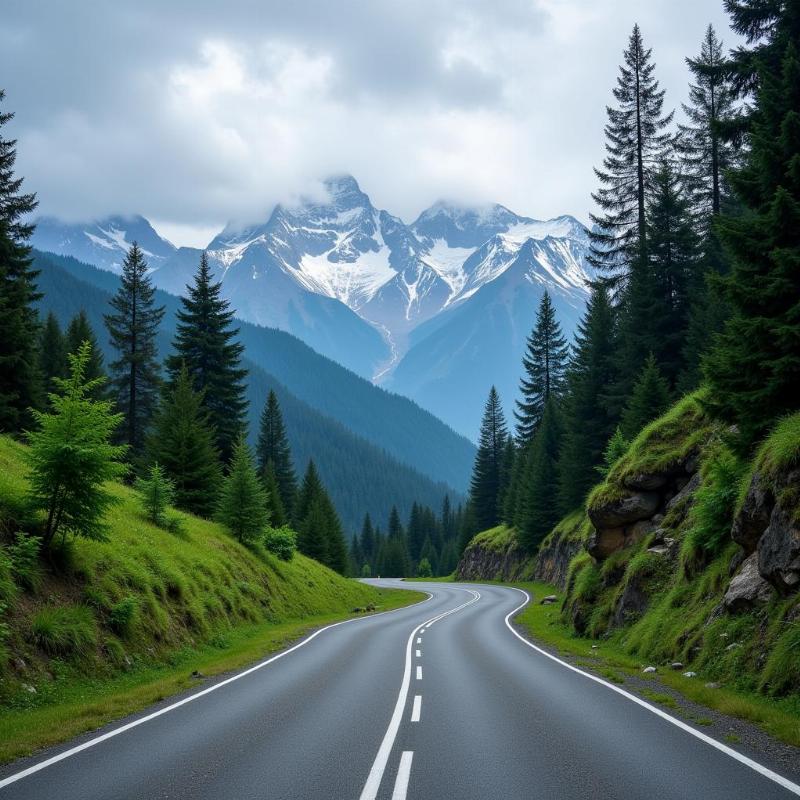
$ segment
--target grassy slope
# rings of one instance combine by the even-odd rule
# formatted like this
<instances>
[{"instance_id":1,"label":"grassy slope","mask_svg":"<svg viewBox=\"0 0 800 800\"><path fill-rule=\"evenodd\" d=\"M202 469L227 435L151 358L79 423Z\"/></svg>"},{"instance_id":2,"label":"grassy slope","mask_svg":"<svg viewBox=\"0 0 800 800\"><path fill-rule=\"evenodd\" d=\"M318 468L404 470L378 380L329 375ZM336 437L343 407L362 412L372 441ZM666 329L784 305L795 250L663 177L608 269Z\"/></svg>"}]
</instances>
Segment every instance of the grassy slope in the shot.
<instances>
[{"instance_id":1,"label":"grassy slope","mask_svg":"<svg viewBox=\"0 0 800 800\"><path fill-rule=\"evenodd\" d=\"M0 569L0 591L9 606L3 618L8 627L2 652L3 668L0 683L0 759L6 760L89 729L190 685L192 670L208 674L240 666L284 645L313 626L349 616L357 606L398 607L420 598L419 593L381 591L340 576L300 554L287 564L266 553L256 554L237 544L216 524L186 515L183 534L174 536L144 521L134 492L116 484L111 488L118 502L108 514L109 541L75 540L64 566L46 571L35 592L16 587ZM26 519L24 447L0 435L0 534L7 538L17 528L32 530L36 520Z\"/></svg>"}]
</instances>

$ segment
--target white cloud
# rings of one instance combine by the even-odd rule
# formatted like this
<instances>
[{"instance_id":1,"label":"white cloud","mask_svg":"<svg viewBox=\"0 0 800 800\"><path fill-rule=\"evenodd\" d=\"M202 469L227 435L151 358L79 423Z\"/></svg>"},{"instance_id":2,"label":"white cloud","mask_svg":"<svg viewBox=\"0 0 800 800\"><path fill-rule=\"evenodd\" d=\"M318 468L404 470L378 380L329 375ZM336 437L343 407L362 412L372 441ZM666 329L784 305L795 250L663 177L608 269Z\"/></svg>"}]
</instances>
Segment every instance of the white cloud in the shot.
<instances>
[{"instance_id":1,"label":"white cloud","mask_svg":"<svg viewBox=\"0 0 800 800\"><path fill-rule=\"evenodd\" d=\"M497 0L429 0L278 3L237 0L227 3L141 1L135 6L90 0L77 7L52 0L34 4L12 0L0 36L0 72L7 77L7 108L18 113L11 130L19 139L19 167L28 188L38 192L42 212L75 219L114 213L141 213L160 221L160 229L180 244L195 243L230 219L263 219L274 203L313 189L322 175L351 171L377 204L409 220L439 196L474 202L498 201L522 213L543 217L569 212L587 218L594 181L591 167L602 159L605 109L632 23L639 20L654 55L670 108L684 99L687 74L683 58L694 54L709 20L732 42L719 0L595 0Z\"/></svg>"}]
</instances>

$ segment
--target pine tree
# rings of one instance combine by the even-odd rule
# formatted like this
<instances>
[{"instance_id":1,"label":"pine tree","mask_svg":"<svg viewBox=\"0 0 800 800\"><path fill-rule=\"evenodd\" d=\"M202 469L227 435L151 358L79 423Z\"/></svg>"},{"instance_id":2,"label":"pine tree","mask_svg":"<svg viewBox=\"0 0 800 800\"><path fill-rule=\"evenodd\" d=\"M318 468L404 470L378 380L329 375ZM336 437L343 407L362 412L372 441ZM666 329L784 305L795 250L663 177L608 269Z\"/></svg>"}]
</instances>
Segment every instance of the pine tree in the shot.
<instances>
[{"instance_id":1,"label":"pine tree","mask_svg":"<svg viewBox=\"0 0 800 800\"><path fill-rule=\"evenodd\" d=\"M494 386L492 386L485 406L479 437L479 444L474 463L470 486L470 503L474 511L476 522L481 531L498 525L501 516L499 504L501 493L504 467L503 462L508 434L499 396Z\"/></svg>"},{"instance_id":2,"label":"pine tree","mask_svg":"<svg viewBox=\"0 0 800 800\"><path fill-rule=\"evenodd\" d=\"M328 561L328 545L327 528L328 522L327 511L321 498L317 496L313 498L306 514L301 522L298 541L298 549L305 555L322 563Z\"/></svg>"},{"instance_id":3,"label":"pine tree","mask_svg":"<svg viewBox=\"0 0 800 800\"><path fill-rule=\"evenodd\" d=\"M282 497L275 470L274 463L270 460L264 470L259 469L263 484L266 491L268 502L268 508L270 512L270 518L272 527L278 528L289 524L289 518L286 512L283 504Z\"/></svg>"},{"instance_id":4,"label":"pine tree","mask_svg":"<svg viewBox=\"0 0 800 800\"><path fill-rule=\"evenodd\" d=\"M389 517L387 531L387 535L389 539L396 539L403 538L404 534L403 528L398 511L396 506L392 506Z\"/></svg>"},{"instance_id":5,"label":"pine tree","mask_svg":"<svg viewBox=\"0 0 800 800\"><path fill-rule=\"evenodd\" d=\"M685 368L684 358L689 321L690 295L699 288L699 241L695 231L689 205L683 194L679 178L666 162L656 176L652 202L648 210L649 257L648 272L650 289L643 315L638 321L644 327L638 331L626 331L638 339L642 348L642 339L647 343L670 387L675 387L678 377ZM646 350L641 360L629 356L628 365L642 363ZM642 334L644 329L648 334L646 338Z\"/></svg>"},{"instance_id":6,"label":"pine tree","mask_svg":"<svg viewBox=\"0 0 800 800\"><path fill-rule=\"evenodd\" d=\"M156 409L160 378L160 370L157 358L156 336L166 308L154 306L155 289L148 274L148 267L141 250L134 241L123 263L120 288L111 300L113 312L104 316L111 343L119 357L109 365L117 404L123 415L123 436L130 449L130 456L135 459L141 454L149 426Z\"/></svg>"},{"instance_id":7,"label":"pine tree","mask_svg":"<svg viewBox=\"0 0 800 800\"><path fill-rule=\"evenodd\" d=\"M534 328L527 340L527 348L523 360L524 376L520 382L521 399L516 402L517 437L518 443L523 444L531 440L541 419L545 403L550 396L561 397L565 387L565 375L569 348L558 323L549 293L545 292L540 303Z\"/></svg>"},{"instance_id":8,"label":"pine tree","mask_svg":"<svg viewBox=\"0 0 800 800\"><path fill-rule=\"evenodd\" d=\"M415 563L419 561L421 549L425 539L425 534L422 510L417 502L413 502L408 524L408 546L410 559Z\"/></svg>"},{"instance_id":9,"label":"pine tree","mask_svg":"<svg viewBox=\"0 0 800 800\"><path fill-rule=\"evenodd\" d=\"M260 540L263 536L270 521L268 513L266 492L259 479L252 454L243 436L240 437L233 449L229 473L222 485L217 513L217 518L240 543L248 545Z\"/></svg>"},{"instance_id":10,"label":"pine tree","mask_svg":"<svg viewBox=\"0 0 800 800\"><path fill-rule=\"evenodd\" d=\"M315 464L313 460L309 460L307 468L297 496L297 500L295 508L295 514L298 521L305 519L309 512L313 501L322 492L322 484Z\"/></svg>"},{"instance_id":11,"label":"pine tree","mask_svg":"<svg viewBox=\"0 0 800 800\"><path fill-rule=\"evenodd\" d=\"M736 114L736 101L729 77L729 66L723 54L723 45L717 36L713 26L709 24L698 57L685 59L695 81L689 88L689 104L681 104L688 122L678 125L679 134L677 144L683 166L682 172L688 180L693 211L705 235L711 237L711 220L720 213L727 192L725 173L736 164L736 150L732 141L724 139L723 132Z\"/></svg>"},{"instance_id":12,"label":"pine tree","mask_svg":"<svg viewBox=\"0 0 800 800\"><path fill-rule=\"evenodd\" d=\"M561 511L567 513L581 505L588 492L597 481L596 467L602 462L604 449L617 421L610 412L605 394L616 379L615 366L615 315L606 286L599 284L594 286L584 315L578 326L575 339L574 354L568 373L569 392L565 410L564 437L558 462L559 482L558 494Z\"/></svg>"},{"instance_id":13,"label":"pine tree","mask_svg":"<svg viewBox=\"0 0 800 800\"><path fill-rule=\"evenodd\" d=\"M44 389L47 395L54 393L57 389L57 379L62 379L67 376L68 368L67 353L76 351L68 346L57 319L51 311L47 316L40 332L38 348L39 354L39 370Z\"/></svg>"},{"instance_id":14,"label":"pine tree","mask_svg":"<svg viewBox=\"0 0 800 800\"><path fill-rule=\"evenodd\" d=\"M369 512L365 516L362 528L360 540L360 547L365 561L373 567L375 566L376 547L375 546L375 536Z\"/></svg>"},{"instance_id":15,"label":"pine tree","mask_svg":"<svg viewBox=\"0 0 800 800\"><path fill-rule=\"evenodd\" d=\"M668 407L670 400L668 385L661 373L654 357L650 355L637 379L622 418L621 427L622 434L629 440L634 439L642 428L662 414Z\"/></svg>"},{"instance_id":16,"label":"pine tree","mask_svg":"<svg viewBox=\"0 0 800 800\"><path fill-rule=\"evenodd\" d=\"M29 498L33 508L44 510L46 518L42 542L46 549L59 532L64 536L68 533L95 539L105 539L106 527L103 521L104 512L115 502L114 495L104 486L107 482L121 477L126 471L122 461L126 447L110 443L113 433L122 420L122 415L112 413L111 403L107 401L93 401L90 396L95 384L102 379L85 381L85 369L90 356L88 344L83 344L76 354L69 355L69 378L57 380L58 392L49 397L51 412L32 412L38 429L28 434L30 449L28 453L30 489Z\"/></svg>"},{"instance_id":17,"label":"pine tree","mask_svg":"<svg viewBox=\"0 0 800 800\"><path fill-rule=\"evenodd\" d=\"M167 477L165 471L157 462L149 467L146 477L138 479L136 485L142 504L148 519L152 524L164 528L168 523L166 512L169 505L173 504L175 500L175 491L173 482Z\"/></svg>"},{"instance_id":18,"label":"pine tree","mask_svg":"<svg viewBox=\"0 0 800 800\"><path fill-rule=\"evenodd\" d=\"M738 426L741 448L750 446L776 418L799 407L797 388L800 383L800 180L800 66L797 44L800 39L800 7L795 3L767 3L750 0L725 3L731 15L734 30L757 44L756 53L742 51L737 55L741 78L757 89L755 103L748 117L750 147L741 169L731 175L732 185L746 212L737 217L723 216L719 224L721 238L732 260L731 272L720 280L731 314L703 366L710 386L708 405L714 415Z\"/></svg>"},{"instance_id":19,"label":"pine tree","mask_svg":"<svg viewBox=\"0 0 800 800\"><path fill-rule=\"evenodd\" d=\"M86 369L87 379L93 379L99 377L105 377L104 360L95 335L85 311L81 309L71 320L67 329L65 337L67 352L76 352L82 343L87 340L90 344L90 356ZM101 396L94 399L103 399L106 393L105 382L97 386Z\"/></svg>"},{"instance_id":20,"label":"pine tree","mask_svg":"<svg viewBox=\"0 0 800 800\"><path fill-rule=\"evenodd\" d=\"M222 473L212 431L199 393L194 392L186 370L182 368L173 386L164 386L164 394L147 443L147 453L151 461L159 463L175 486L175 505L183 510L209 518L217 507L217 495L222 477Z\"/></svg>"},{"instance_id":21,"label":"pine tree","mask_svg":"<svg viewBox=\"0 0 800 800\"><path fill-rule=\"evenodd\" d=\"M535 553L539 545L558 521L561 515L558 502L558 456L561 442L562 426L560 415L555 399L552 397L546 402L541 424L531 443L526 465L526 475L522 490L522 499L521 522L518 532L519 543L530 553Z\"/></svg>"},{"instance_id":22,"label":"pine tree","mask_svg":"<svg viewBox=\"0 0 800 800\"><path fill-rule=\"evenodd\" d=\"M34 303L40 298L35 283L38 272L31 269L30 250L26 243L32 234L34 225L24 221L38 205L34 193L21 193L22 178L15 178L16 140L4 139L0 134L0 431L19 432L31 422L30 409L41 401L40 378L37 367L38 318ZM12 113L0 111L0 129L14 117ZM0 104L4 100L5 92L0 89Z\"/></svg>"},{"instance_id":23,"label":"pine tree","mask_svg":"<svg viewBox=\"0 0 800 800\"><path fill-rule=\"evenodd\" d=\"M264 474L271 463L280 492L281 501L286 514L291 515L297 491L297 482L292 461L290 448L286 434L278 401L274 391L270 390L267 401L261 415L257 451L259 468Z\"/></svg>"},{"instance_id":24,"label":"pine tree","mask_svg":"<svg viewBox=\"0 0 800 800\"><path fill-rule=\"evenodd\" d=\"M323 563L335 571L343 575L347 573L348 560L346 542L339 517L327 491L323 491L321 498L326 518L326 525L325 530L327 542L327 556Z\"/></svg>"},{"instance_id":25,"label":"pine tree","mask_svg":"<svg viewBox=\"0 0 800 800\"><path fill-rule=\"evenodd\" d=\"M239 329L231 327L234 313L221 295L222 284L213 282L207 257L204 251L193 285L187 287L188 295L181 298L182 309L177 312L177 327L173 354L166 363L173 381L184 362L196 391L203 391L203 402L215 431L217 445L226 463L243 428L247 405L244 382L248 370L239 367L244 346L237 340Z\"/></svg>"},{"instance_id":26,"label":"pine tree","mask_svg":"<svg viewBox=\"0 0 800 800\"><path fill-rule=\"evenodd\" d=\"M646 210L655 172L662 161L670 136L666 130L672 119L673 114L663 115L664 92L654 77L655 64L651 62L651 50L645 48L639 26L635 24L624 57L624 62L613 93L618 107L607 107L608 123L605 129L607 154L603 162L603 169L594 169L601 186L592 196L602 213L590 216L595 228L590 234L591 240L590 261L614 287L624 283L634 265L647 261Z\"/></svg>"}]
</instances>

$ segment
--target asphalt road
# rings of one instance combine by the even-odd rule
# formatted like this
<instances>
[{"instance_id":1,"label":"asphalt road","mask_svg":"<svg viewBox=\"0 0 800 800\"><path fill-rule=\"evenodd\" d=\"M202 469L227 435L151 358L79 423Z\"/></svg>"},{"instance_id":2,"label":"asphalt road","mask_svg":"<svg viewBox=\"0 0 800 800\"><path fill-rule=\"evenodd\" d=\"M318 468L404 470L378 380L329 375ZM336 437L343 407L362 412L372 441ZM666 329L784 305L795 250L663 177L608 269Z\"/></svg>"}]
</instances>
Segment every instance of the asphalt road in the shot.
<instances>
[{"instance_id":1,"label":"asphalt road","mask_svg":"<svg viewBox=\"0 0 800 800\"><path fill-rule=\"evenodd\" d=\"M710 800L774 800L800 796L800 788L761 763L752 761L661 711L528 645L506 620L526 597L506 587L415 583L433 595L423 604L326 628L281 655L217 684L213 683L142 714L5 768L0 775L0 798L82 800L182 798L224 800L405 800L577 799Z\"/></svg>"}]
</instances>

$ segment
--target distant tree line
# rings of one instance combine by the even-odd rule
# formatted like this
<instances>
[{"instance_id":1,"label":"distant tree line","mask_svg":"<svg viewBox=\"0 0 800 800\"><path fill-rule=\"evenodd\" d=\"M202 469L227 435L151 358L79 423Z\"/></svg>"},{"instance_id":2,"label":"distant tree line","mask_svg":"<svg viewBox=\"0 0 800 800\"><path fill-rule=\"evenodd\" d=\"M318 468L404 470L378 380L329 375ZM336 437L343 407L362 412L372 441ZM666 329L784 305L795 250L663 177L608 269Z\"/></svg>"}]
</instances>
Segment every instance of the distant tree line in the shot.
<instances>
[{"instance_id":1,"label":"distant tree line","mask_svg":"<svg viewBox=\"0 0 800 800\"><path fill-rule=\"evenodd\" d=\"M590 488L639 432L682 394L705 385L704 403L711 414L733 426L732 447L746 454L778 417L800 407L800 123L800 8L797 4L726 0L734 29L749 43L727 55L713 28L709 25L696 58L686 59L693 79L683 109L686 122L673 126L673 113L666 113L652 58L638 25L633 27L608 112L605 159L596 172L598 184L589 258L598 274L572 346L566 344L547 293L543 296L525 354L513 435L509 430L494 387L484 410L468 505L473 533L503 522L516 528L521 544L533 553L561 516L581 506Z\"/></svg>"}]
</instances>

